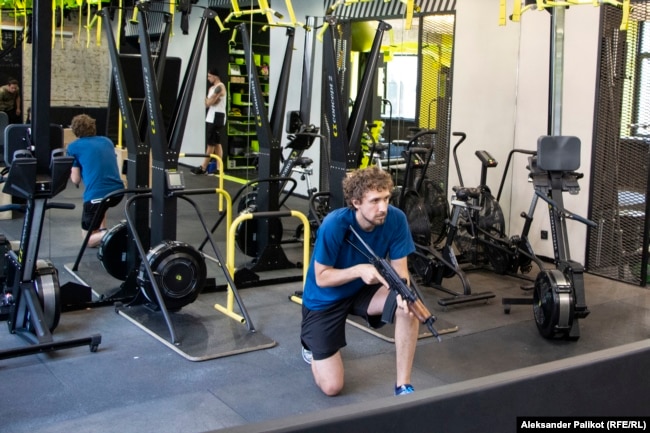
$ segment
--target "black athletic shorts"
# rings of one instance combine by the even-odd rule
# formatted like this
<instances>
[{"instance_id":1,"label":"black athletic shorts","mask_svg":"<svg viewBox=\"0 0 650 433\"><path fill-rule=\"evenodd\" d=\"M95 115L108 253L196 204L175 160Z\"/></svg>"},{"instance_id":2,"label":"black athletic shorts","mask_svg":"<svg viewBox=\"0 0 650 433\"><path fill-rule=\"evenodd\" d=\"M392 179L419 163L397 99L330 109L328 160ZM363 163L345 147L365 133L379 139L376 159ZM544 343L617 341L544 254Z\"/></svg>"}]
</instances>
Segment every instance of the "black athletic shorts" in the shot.
<instances>
[{"instance_id":1,"label":"black athletic shorts","mask_svg":"<svg viewBox=\"0 0 650 433\"><path fill-rule=\"evenodd\" d=\"M96 199L98 200L93 200L83 203L83 209L81 225L83 230L88 231L94 231L98 229L103 219L108 208L105 208L103 213L96 218L94 226L91 229L91 224L93 221L93 219L100 209L100 205L101 199ZM120 203L122 196L110 200L109 207L113 207Z\"/></svg>"},{"instance_id":2,"label":"black athletic shorts","mask_svg":"<svg viewBox=\"0 0 650 433\"><path fill-rule=\"evenodd\" d=\"M206 141L207 145L212 145L221 144L221 131L224 126L219 126L215 123L206 122Z\"/></svg>"},{"instance_id":3,"label":"black athletic shorts","mask_svg":"<svg viewBox=\"0 0 650 433\"><path fill-rule=\"evenodd\" d=\"M357 295L340 301L329 308L321 311L310 310L303 305L302 313L301 341L303 346L312 352L313 360L325 360L347 345L345 335L345 325L348 314L363 317L372 328L380 328L386 323L392 323L397 306L395 293L391 290L384 306L383 314L370 316L367 313L371 299L380 288L380 284L366 286L359 291Z\"/></svg>"}]
</instances>

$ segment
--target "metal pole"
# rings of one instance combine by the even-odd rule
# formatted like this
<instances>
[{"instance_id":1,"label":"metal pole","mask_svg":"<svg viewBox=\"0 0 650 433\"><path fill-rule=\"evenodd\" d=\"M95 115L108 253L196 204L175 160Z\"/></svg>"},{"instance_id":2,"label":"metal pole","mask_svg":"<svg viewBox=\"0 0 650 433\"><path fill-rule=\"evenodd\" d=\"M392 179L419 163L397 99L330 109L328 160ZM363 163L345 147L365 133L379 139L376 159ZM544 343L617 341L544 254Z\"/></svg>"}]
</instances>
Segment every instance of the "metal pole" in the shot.
<instances>
[{"instance_id":1,"label":"metal pole","mask_svg":"<svg viewBox=\"0 0 650 433\"><path fill-rule=\"evenodd\" d=\"M549 106L549 121L550 119L549 131L550 135L557 136L561 135L563 79L564 57L564 40L565 18L566 7L554 7L552 11L551 26L552 34L551 38L550 69L550 76L549 91L550 95Z\"/></svg>"}]
</instances>

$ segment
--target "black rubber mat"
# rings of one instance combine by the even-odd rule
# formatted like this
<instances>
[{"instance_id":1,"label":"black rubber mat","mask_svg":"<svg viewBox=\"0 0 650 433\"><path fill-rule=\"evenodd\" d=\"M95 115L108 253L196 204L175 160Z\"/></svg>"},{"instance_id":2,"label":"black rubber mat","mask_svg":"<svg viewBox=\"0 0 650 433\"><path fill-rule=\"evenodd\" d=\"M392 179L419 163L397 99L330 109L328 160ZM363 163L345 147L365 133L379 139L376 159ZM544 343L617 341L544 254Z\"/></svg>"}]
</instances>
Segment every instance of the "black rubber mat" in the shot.
<instances>
[{"instance_id":1,"label":"black rubber mat","mask_svg":"<svg viewBox=\"0 0 650 433\"><path fill-rule=\"evenodd\" d=\"M270 348L275 346L276 342L257 331L251 332L246 325L217 311L204 303L196 302L185 307L178 312L169 314L176 340L172 341L170 329L161 312L155 311L146 305L124 306L116 306L117 313L137 326L177 353L191 361L202 361Z\"/></svg>"}]
</instances>

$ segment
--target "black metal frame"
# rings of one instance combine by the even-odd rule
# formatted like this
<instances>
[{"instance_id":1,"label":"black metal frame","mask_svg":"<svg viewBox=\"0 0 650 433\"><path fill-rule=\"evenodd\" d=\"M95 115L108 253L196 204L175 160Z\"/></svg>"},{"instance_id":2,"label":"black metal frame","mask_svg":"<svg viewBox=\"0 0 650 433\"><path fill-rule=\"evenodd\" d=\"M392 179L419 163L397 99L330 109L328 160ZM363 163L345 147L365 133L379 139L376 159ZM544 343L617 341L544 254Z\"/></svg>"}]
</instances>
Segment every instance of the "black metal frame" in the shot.
<instances>
[{"instance_id":1,"label":"black metal frame","mask_svg":"<svg viewBox=\"0 0 650 433\"><path fill-rule=\"evenodd\" d=\"M502 237L495 235L481 226L481 209L491 197L491 191L487 184L487 170L497 166L497 161L486 151L482 150L474 152L481 162L480 182L477 188L481 194L472 202L480 208L466 212L466 218L464 225L477 252L479 245L485 248L488 254L500 254L508 258L508 267L504 274L530 281L533 279L526 276L519 265L521 256L525 257L535 264L540 271L544 268L543 263L534 253L528 237L532 223L535 206L535 201L532 202L528 212L521 212L520 216L525 220L522 230L519 235L508 238L506 233L501 233ZM512 157L517 153L529 155L536 155L536 151L521 149L513 149L509 153L496 198L496 205L500 207L499 201L508 172ZM451 134L460 138L454 146L452 152L459 178L460 186L464 186L456 149L466 140L466 134L462 132L455 132ZM487 257L479 257L477 253L471 257L464 270L468 271L486 268ZM488 269L496 271L491 265ZM522 273L517 272L518 268Z\"/></svg>"},{"instance_id":2,"label":"black metal frame","mask_svg":"<svg viewBox=\"0 0 650 433\"><path fill-rule=\"evenodd\" d=\"M257 190L255 202L257 212L278 212L281 205L280 195L286 183L286 176L281 176L280 165L282 157L281 136L283 128L295 36L295 29L290 27L286 29L287 41L278 85L271 114L269 119L263 96L258 72L255 66L251 41L246 22L236 26L242 38L250 89L250 97L259 145L258 160L258 170L259 178L255 181ZM244 267L236 271L236 281L247 283L259 281L256 271L293 268L297 266L289 261L281 245L281 239L275 239L268 218L258 218L256 222L256 238L258 245L256 257Z\"/></svg>"},{"instance_id":3,"label":"black metal frame","mask_svg":"<svg viewBox=\"0 0 650 433\"><path fill-rule=\"evenodd\" d=\"M38 278L36 266L46 209L55 207L69 209L75 206L47 202L65 188L74 159L63 155L63 150L52 150L50 143L49 103L51 84L50 74L51 54L51 8L43 2L35 2L33 12L32 42L33 46L32 66L33 72L32 120L30 141L33 148L11 164L4 191L26 200L26 209L20 243L20 249L17 254L9 253L16 260L10 260L13 274L10 291L14 302L9 312L8 325L10 333L18 333L34 344L27 347L0 351L0 359L52 351L85 345L89 345L94 353L101 342L101 335L97 334L88 337L58 341L54 341L52 331L45 325L44 314L35 285ZM14 188L17 184L16 179L25 186L20 190ZM60 305L55 305L54 309L59 309Z\"/></svg>"},{"instance_id":4,"label":"black metal frame","mask_svg":"<svg viewBox=\"0 0 650 433\"><path fill-rule=\"evenodd\" d=\"M564 209L563 192L577 194L579 190L578 180L583 175L574 171L579 167L579 150L577 157L561 151L567 148L561 146L572 141L579 143L578 137L562 136L544 136L539 138L537 155L530 157L529 168L535 191L529 212L533 214L538 197L547 203L553 244L555 270L541 270L534 285L536 290L541 279L548 275L549 279L553 279L552 273L557 271L566 279L567 287L553 287L552 289L558 300L555 306L557 317L550 321L545 337L561 336L568 339L577 340L580 335L578 319L586 318L589 312L586 302L583 274L584 266L570 257L566 220L571 219L592 227L598 226L593 221ZM511 305L533 304L534 308L542 308L530 298L503 298L504 311L508 313ZM544 157L545 161L553 161L548 167L543 163L538 164L543 148L552 157ZM571 167L568 161L576 161ZM558 330L552 330L554 324ZM540 329L540 322L536 323Z\"/></svg>"},{"instance_id":5,"label":"black metal frame","mask_svg":"<svg viewBox=\"0 0 650 433\"><path fill-rule=\"evenodd\" d=\"M342 98L338 77L335 43L333 30L337 24L337 18L332 15L325 18L327 28L323 37L323 55L324 71L323 82L327 93L325 113L330 132L328 140L330 148L330 162L331 170L329 178L329 205L332 210L345 206L341 185L348 171L358 168L361 151L360 141L363 133L364 121L363 117L369 101L374 76L379 60L380 50L384 32L392 27L386 23L380 20L362 79L359 84L359 90L351 114L347 117Z\"/></svg>"}]
</instances>

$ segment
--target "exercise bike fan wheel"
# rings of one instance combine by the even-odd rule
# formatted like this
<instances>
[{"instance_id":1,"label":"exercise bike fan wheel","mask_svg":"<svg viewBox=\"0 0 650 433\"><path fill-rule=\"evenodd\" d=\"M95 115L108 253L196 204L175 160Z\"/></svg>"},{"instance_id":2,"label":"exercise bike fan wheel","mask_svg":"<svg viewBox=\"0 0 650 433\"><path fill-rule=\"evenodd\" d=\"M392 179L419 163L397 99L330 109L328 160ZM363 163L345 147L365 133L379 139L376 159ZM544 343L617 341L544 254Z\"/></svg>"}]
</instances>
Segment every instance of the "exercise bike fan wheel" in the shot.
<instances>
[{"instance_id":1,"label":"exercise bike fan wheel","mask_svg":"<svg viewBox=\"0 0 650 433\"><path fill-rule=\"evenodd\" d=\"M421 194L428 216L430 227L430 231L432 235L432 245L436 245L442 241L445 237L447 232L447 223L449 216L449 205L444 188L440 185L429 179L425 179L422 183L421 190Z\"/></svg>"},{"instance_id":2,"label":"exercise bike fan wheel","mask_svg":"<svg viewBox=\"0 0 650 433\"><path fill-rule=\"evenodd\" d=\"M169 311L176 311L195 301L198 296L205 286L207 269L204 257L199 251L184 242L176 241L164 241L149 251L145 260L150 266L166 307ZM147 299L152 303L158 304L158 300L148 276L144 264L141 264L138 276L138 285Z\"/></svg>"},{"instance_id":3,"label":"exercise bike fan wheel","mask_svg":"<svg viewBox=\"0 0 650 433\"><path fill-rule=\"evenodd\" d=\"M505 233L505 219L499 203L488 191L486 191L479 217L479 228L486 236L485 251L488 261L496 273L501 274L506 274L510 269L510 257L507 253L499 249L498 244L499 241L507 240Z\"/></svg>"},{"instance_id":4,"label":"exercise bike fan wheel","mask_svg":"<svg viewBox=\"0 0 650 433\"><path fill-rule=\"evenodd\" d=\"M431 245L431 236L429 220L423 200L419 196L415 191L407 191L404 197L403 204L403 211L406 215L410 231L414 241L419 244L427 246Z\"/></svg>"},{"instance_id":5,"label":"exercise bike fan wheel","mask_svg":"<svg viewBox=\"0 0 650 433\"><path fill-rule=\"evenodd\" d=\"M575 295L573 286L570 280L560 271L556 269L542 271L538 275L535 282L533 297L533 311L536 324L541 335L546 338L562 337L567 337L571 329L573 323L575 302Z\"/></svg>"}]
</instances>

